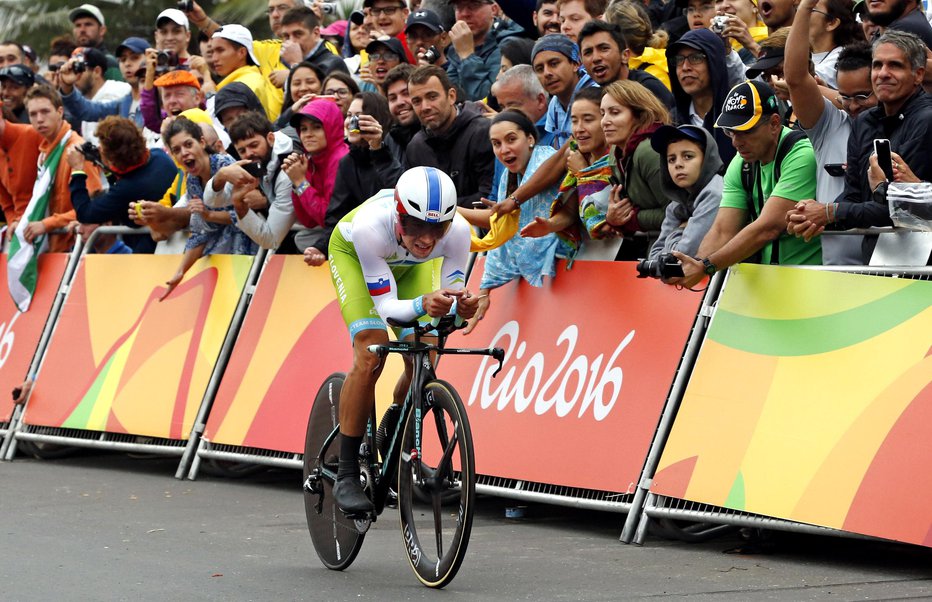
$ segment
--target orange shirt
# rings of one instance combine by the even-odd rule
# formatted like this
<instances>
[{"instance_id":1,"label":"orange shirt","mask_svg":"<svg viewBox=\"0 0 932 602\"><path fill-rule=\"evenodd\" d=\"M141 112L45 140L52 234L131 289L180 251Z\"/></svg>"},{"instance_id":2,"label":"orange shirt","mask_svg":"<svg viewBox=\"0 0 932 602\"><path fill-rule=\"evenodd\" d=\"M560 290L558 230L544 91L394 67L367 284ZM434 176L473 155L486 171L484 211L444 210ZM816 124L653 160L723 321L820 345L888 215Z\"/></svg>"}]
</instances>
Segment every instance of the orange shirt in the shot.
<instances>
[{"instance_id":1,"label":"orange shirt","mask_svg":"<svg viewBox=\"0 0 932 602\"><path fill-rule=\"evenodd\" d=\"M69 150L84 143L84 139L75 132L71 136L66 144L53 181L52 190L47 217L42 220L48 231L59 228L63 228L76 219L76 214L71 201L69 185L72 170L66 158ZM99 168L90 162L85 160L83 170L87 175L87 187L89 194L93 195L102 190ZM41 154L39 159L40 163L44 161L46 154L56 147L71 128L67 122L63 122L62 126L53 141L43 140L39 148ZM73 241L73 234L55 235L49 237L49 252L67 252Z\"/></svg>"},{"instance_id":2,"label":"orange shirt","mask_svg":"<svg viewBox=\"0 0 932 602\"><path fill-rule=\"evenodd\" d=\"M4 130L0 138L0 208L9 224L18 221L29 203L37 173L37 164L42 136L32 126L4 120Z\"/></svg>"}]
</instances>

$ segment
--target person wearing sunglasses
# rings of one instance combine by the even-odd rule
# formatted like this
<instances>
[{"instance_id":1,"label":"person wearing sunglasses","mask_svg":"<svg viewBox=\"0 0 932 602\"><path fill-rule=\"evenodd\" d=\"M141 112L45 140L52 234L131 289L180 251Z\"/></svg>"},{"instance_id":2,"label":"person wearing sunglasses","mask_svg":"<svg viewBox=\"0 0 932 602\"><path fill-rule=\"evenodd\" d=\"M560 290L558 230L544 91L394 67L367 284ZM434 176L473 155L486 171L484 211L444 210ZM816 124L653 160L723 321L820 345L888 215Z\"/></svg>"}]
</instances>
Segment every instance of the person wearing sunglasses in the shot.
<instances>
[{"instance_id":1,"label":"person wearing sunglasses","mask_svg":"<svg viewBox=\"0 0 932 602\"><path fill-rule=\"evenodd\" d=\"M22 123L29 123L28 114L25 107L25 97L27 92L36 82L35 74L25 64L14 64L0 68L0 99L5 107L11 111L17 122Z\"/></svg>"},{"instance_id":2,"label":"person wearing sunglasses","mask_svg":"<svg viewBox=\"0 0 932 602\"><path fill-rule=\"evenodd\" d=\"M369 345L388 344L387 320L411 321L438 318L454 311L462 318L469 319L475 314L479 299L464 289L470 242L470 228L464 218L457 215L457 191L452 179L439 169L419 166L404 172L393 189L382 190L341 220L334 231L329 245L330 271L342 314L353 341L353 365L342 388L340 400L340 461L333 495L337 506L345 513L359 513L372 509L361 485L357 455L374 399L375 387L380 374L380 358L368 351ZM406 361L405 371L394 390L396 407L402 402L412 375L412 366ZM411 329L394 329L399 340L413 333ZM435 273L439 269L440 288L435 289Z\"/></svg>"}]
</instances>

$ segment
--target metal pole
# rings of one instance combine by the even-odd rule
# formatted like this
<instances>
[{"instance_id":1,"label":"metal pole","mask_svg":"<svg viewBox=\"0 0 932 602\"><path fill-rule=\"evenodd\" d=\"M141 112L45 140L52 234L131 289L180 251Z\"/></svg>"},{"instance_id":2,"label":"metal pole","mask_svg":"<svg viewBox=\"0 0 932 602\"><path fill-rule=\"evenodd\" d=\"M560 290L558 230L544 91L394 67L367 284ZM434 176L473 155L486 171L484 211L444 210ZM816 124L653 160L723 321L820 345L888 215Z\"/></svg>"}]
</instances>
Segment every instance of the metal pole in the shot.
<instances>
[{"instance_id":1,"label":"metal pole","mask_svg":"<svg viewBox=\"0 0 932 602\"><path fill-rule=\"evenodd\" d=\"M708 321L711 317L725 278L725 272L720 272L711 279L695 321L667 401L665 405L635 490L634 497L619 540L625 543L631 543L643 510L643 505L674 419L684 392L687 385L707 328Z\"/></svg>"},{"instance_id":2,"label":"metal pole","mask_svg":"<svg viewBox=\"0 0 932 602\"><path fill-rule=\"evenodd\" d=\"M260 249L253 261L242 292L212 373L181 460L175 474L176 479L184 479L193 456L196 451L200 438L206 427L206 421L224 371L228 362L249 302L255 290L255 285L264 266L265 259L267 254L265 250Z\"/></svg>"}]
</instances>

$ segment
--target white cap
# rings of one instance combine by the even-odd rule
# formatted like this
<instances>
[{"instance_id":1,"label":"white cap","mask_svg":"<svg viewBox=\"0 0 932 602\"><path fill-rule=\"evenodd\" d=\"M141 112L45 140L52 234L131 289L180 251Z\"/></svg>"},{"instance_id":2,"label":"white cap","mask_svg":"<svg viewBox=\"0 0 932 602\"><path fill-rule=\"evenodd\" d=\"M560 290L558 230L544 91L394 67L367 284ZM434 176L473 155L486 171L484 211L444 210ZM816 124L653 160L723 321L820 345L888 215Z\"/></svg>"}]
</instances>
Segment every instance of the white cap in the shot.
<instances>
[{"instance_id":1,"label":"white cap","mask_svg":"<svg viewBox=\"0 0 932 602\"><path fill-rule=\"evenodd\" d=\"M213 34L210 38L222 38L241 45L247 49L249 58L255 66L259 66L259 62L253 50L253 40L251 32L244 26L236 24L224 25Z\"/></svg>"},{"instance_id":2,"label":"white cap","mask_svg":"<svg viewBox=\"0 0 932 602\"><path fill-rule=\"evenodd\" d=\"M170 8L162 11L158 16L156 22L156 27L164 19L168 19L188 30L190 29L189 20L183 12L174 8Z\"/></svg>"},{"instance_id":3,"label":"white cap","mask_svg":"<svg viewBox=\"0 0 932 602\"><path fill-rule=\"evenodd\" d=\"M69 19L72 23L78 18L82 16L89 16L97 20L102 26L106 25L104 17L101 11L96 6L89 4L83 4L69 12Z\"/></svg>"}]
</instances>

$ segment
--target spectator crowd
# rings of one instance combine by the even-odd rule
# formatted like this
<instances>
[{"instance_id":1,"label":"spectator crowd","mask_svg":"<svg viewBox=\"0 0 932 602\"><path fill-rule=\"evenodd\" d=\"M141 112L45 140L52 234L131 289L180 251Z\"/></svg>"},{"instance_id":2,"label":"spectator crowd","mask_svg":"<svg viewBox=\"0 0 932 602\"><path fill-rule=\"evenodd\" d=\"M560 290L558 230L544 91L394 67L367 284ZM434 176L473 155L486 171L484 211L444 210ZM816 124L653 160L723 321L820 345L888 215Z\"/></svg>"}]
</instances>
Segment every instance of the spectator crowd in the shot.
<instances>
[{"instance_id":1,"label":"spectator crowd","mask_svg":"<svg viewBox=\"0 0 932 602\"><path fill-rule=\"evenodd\" d=\"M670 284L692 287L707 275L742 261L782 264L866 264L877 236L828 236L827 231L892 226L886 196L890 183L932 182L932 157L921 150L932 126L931 25L917 0L533 0L361 0L346 20L334 20L333 5L318 1L268 0L268 20L275 39L260 40L243 24L217 22L196 2L172 4L148 19L153 36L108 40L104 10L87 3L70 10L71 29L37 50L11 39L0 42L0 200L9 239L18 229L27 242L66 252L76 236L104 223L149 228L138 235L97 238L96 253L180 253L180 266L168 279L168 295L198 257L218 253L255 254L260 247L301 255L313 267L326 261L331 230L342 217L414 166L434 166L451 175L461 212L477 230L473 249L489 251L478 320L488 307L491 289L519 277L538 287L558 259L657 260L644 268ZM44 216L26 215L31 199L41 193L49 199Z\"/></svg>"}]
</instances>

